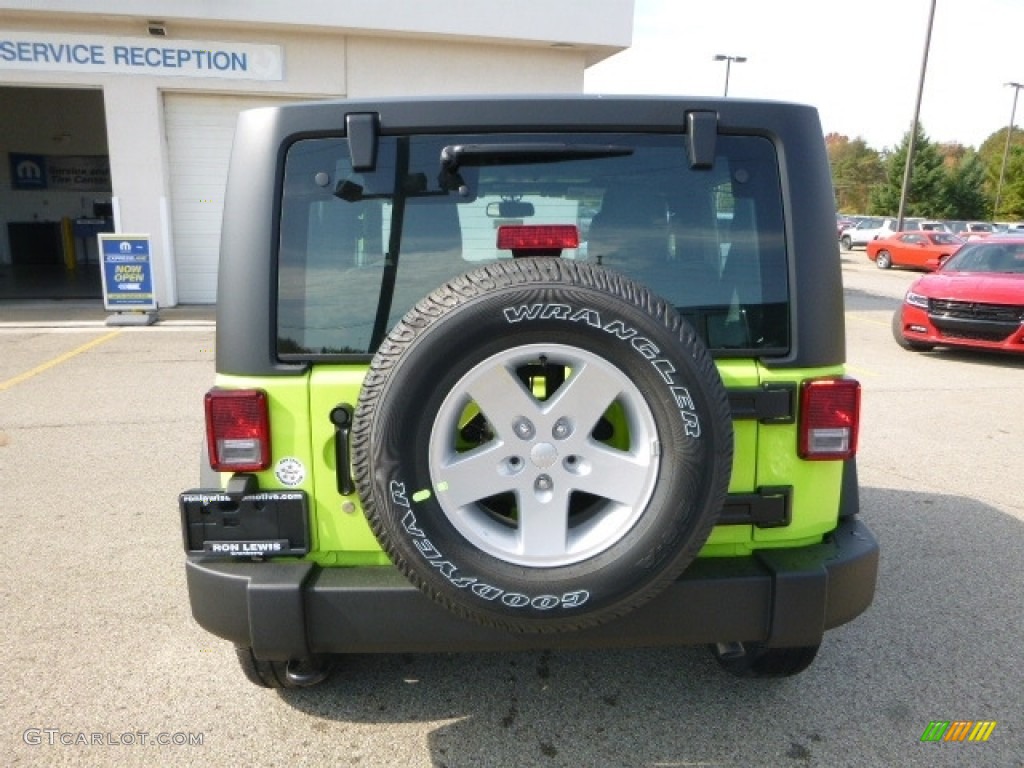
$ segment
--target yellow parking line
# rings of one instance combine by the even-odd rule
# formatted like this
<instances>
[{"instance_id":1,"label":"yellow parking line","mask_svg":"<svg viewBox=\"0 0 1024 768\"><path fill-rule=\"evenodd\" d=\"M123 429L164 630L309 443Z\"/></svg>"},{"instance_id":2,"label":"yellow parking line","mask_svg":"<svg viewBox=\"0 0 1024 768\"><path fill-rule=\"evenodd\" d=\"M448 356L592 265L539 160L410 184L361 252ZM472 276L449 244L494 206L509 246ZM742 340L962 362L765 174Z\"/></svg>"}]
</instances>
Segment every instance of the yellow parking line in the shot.
<instances>
[{"instance_id":1,"label":"yellow parking line","mask_svg":"<svg viewBox=\"0 0 1024 768\"><path fill-rule=\"evenodd\" d=\"M92 340L68 352L41 364L30 370L4 381L0 382L0 392L8 389L53 367L62 363L107 341L120 334L123 330L119 329Z\"/></svg>"},{"instance_id":2,"label":"yellow parking line","mask_svg":"<svg viewBox=\"0 0 1024 768\"><path fill-rule=\"evenodd\" d=\"M883 374L868 368L847 364L846 367L846 371L860 376L879 377Z\"/></svg>"}]
</instances>

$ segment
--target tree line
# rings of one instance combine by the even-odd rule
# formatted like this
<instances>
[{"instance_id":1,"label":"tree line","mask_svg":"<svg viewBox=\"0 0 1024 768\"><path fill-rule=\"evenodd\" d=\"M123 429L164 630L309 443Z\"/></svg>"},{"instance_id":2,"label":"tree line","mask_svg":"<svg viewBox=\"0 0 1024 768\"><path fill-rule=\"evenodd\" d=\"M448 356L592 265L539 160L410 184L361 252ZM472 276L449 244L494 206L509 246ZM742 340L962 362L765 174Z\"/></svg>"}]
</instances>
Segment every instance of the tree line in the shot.
<instances>
[{"instance_id":1,"label":"tree line","mask_svg":"<svg viewBox=\"0 0 1024 768\"><path fill-rule=\"evenodd\" d=\"M1008 129L1003 128L992 134L976 149L958 144L939 144L929 140L922 126L918 126L911 177L905 212L907 216L952 220L982 220L997 221L1024 220L1024 135L1018 127L1013 129L1003 182L999 191L998 212L995 207ZM897 148L881 151L872 150L862 138L853 139L834 133L825 136L838 211L853 214L894 215L899 209L903 180L911 134L908 130Z\"/></svg>"}]
</instances>

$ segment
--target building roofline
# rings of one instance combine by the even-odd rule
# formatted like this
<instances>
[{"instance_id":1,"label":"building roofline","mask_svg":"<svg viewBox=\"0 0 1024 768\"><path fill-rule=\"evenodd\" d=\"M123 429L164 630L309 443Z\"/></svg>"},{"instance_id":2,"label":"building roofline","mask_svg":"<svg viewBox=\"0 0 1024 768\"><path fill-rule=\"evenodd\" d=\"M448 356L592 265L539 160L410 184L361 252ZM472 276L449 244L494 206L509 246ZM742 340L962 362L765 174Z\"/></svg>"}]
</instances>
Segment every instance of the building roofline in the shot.
<instances>
[{"instance_id":1,"label":"building roofline","mask_svg":"<svg viewBox=\"0 0 1024 768\"><path fill-rule=\"evenodd\" d=\"M513 3L482 3L477 0L417 0L405 3L356 0L293 0L285 4L272 0L172 0L134 0L130 3L116 0L0 0L0 10L13 12L26 21L32 18L44 23L56 17L78 16L91 21L100 16L122 20L139 19L141 34L147 21L161 21L171 30L175 24L223 26L227 24L287 30L310 28L323 33L385 35L410 38L565 48L583 51L588 66L628 48L632 44L634 0L517 0Z\"/></svg>"}]
</instances>

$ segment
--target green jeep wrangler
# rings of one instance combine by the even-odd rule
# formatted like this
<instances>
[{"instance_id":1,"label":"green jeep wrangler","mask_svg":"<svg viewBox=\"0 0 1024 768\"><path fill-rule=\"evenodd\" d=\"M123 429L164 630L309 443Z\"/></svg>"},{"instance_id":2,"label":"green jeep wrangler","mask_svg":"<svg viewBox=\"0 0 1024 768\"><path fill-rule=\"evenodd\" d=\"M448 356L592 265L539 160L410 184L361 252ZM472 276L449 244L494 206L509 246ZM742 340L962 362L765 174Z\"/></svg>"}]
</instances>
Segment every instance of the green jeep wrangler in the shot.
<instances>
[{"instance_id":1,"label":"green jeep wrangler","mask_svg":"<svg viewBox=\"0 0 1024 768\"><path fill-rule=\"evenodd\" d=\"M247 678L270 688L310 685L325 679L340 654L707 644L725 669L742 676L794 675L812 662L826 630L851 620L869 607L875 588L879 546L859 517L856 457L860 386L845 374L844 309L830 177L818 113L807 106L754 101L570 96L322 102L248 111L239 118L226 193L218 285L216 379L205 400L207 433L199 488L180 495L189 597L198 624L233 643Z\"/></svg>"}]
</instances>

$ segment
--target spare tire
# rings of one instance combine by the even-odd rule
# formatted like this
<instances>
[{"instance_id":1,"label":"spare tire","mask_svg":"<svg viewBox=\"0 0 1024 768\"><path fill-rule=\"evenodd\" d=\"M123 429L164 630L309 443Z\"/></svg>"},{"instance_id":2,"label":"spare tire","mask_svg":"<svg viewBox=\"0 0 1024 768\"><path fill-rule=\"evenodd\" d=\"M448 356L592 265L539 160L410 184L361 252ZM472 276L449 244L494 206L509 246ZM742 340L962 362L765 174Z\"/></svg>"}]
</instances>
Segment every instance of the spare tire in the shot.
<instances>
[{"instance_id":1,"label":"spare tire","mask_svg":"<svg viewBox=\"0 0 1024 768\"><path fill-rule=\"evenodd\" d=\"M492 626L523 632L551 632L584 628L621 616L650 599L681 574L705 543L725 500L732 460L732 426L726 392L710 355L692 327L669 305L641 285L602 267L549 258L500 262L469 273L434 291L403 318L376 352L360 395L352 431L353 472L367 518L383 550L412 583L456 614Z\"/></svg>"}]
</instances>

